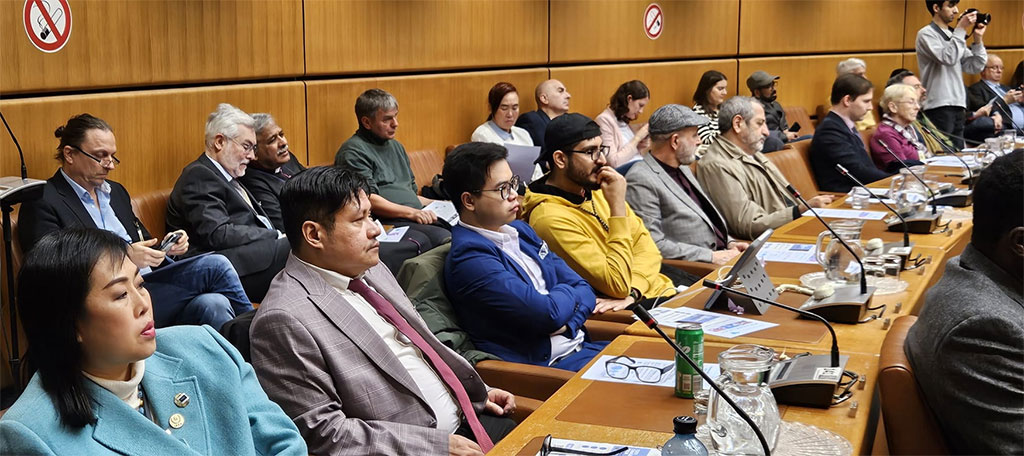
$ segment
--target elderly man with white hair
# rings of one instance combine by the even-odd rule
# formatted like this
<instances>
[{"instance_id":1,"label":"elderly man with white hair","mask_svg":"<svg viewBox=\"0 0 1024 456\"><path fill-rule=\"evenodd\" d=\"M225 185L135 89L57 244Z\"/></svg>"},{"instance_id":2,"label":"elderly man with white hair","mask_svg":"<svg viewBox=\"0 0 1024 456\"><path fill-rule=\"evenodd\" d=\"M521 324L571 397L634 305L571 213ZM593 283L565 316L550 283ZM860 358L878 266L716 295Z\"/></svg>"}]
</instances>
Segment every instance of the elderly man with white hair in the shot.
<instances>
[{"instance_id":1,"label":"elderly man with white hair","mask_svg":"<svg viewBox=\"0 0 1024 456\"><path fill-rule=\"evenodd\" d=\"M283 234L276 229L257 200L237 179L245 174L249 162L254 160L257 144L253 118L233 105L223 103L208 118L205 131L205 150L197 159L185 167L175 184L168 203L166 221L168 230L184 229L189 235L191 242L187 255L195 255L207 252L217 252L228 258L236 269L245 292L255 303L262 300L274 275L282 269L287 259L289 246Z\"/></svg>"},{"instance_id":2,"label":"elderly man with white hair","mask_svg":"<svg viewBox=\"0 0 1024 456\"><path fill-rule=\"evenodd\" d=\"M836 78L845 74L854 74L862 77L867 78L866 72L867 70L865 61L859 58L853 58L851 57L839 62L836 67ZM858 131L864 131L877 127L875 116L869 113L862 119L854 123ZM832 105L831 100L827 97L824 105L826 109Z\"/></svg>"}]
</instances>

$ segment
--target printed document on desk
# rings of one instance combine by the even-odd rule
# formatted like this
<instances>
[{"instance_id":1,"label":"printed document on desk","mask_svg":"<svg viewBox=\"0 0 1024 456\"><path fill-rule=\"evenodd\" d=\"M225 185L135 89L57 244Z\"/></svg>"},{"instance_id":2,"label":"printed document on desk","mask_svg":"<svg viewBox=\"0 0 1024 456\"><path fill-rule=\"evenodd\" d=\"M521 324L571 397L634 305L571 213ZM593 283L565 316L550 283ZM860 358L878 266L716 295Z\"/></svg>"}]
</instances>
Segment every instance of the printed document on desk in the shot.
<instances>
[{"instance_id":1,"label":"printed document on desk","mask_svg":"<svg viewBox=\"0 0 1024 456\"><path fill-rule=\"evenodd\" d=\"M551 445L556 448L560 448L586 452L587 453L568 453L555 450L546 454L550 456L574 456L578 454L608 454L623 447L628 447L625 451L615 454L619 456L661 456L661 452L657 449L645 447L637 447L624 445L555 438L551 438ZM540 456L539 451L536 455Z\"/></svg>"},{"instance_id":2,"label":"printed document on desk","mask_svg":"<svg viewBox=\"0 0 1024 456\"><path fill-rule=\"evenodd\" d=\"M661 326L677 327L682 323L700 323L705 334L730 339L773 327L778 324L729 315L685 307L673 308L660 307L651 310L650 313Z\"/></svg>"},{"instance_id":3,"label":"printed document on desk","mask_svg":"<svg viewBox=\"0 0 1024 456\"><path fill-rule=\"evenodd\" d=\"M616 357L611 355L603 355L583 374L582 379L608 382L667 387L675 388L675 359L670 360L639 358L633 358L633 366L650 366L658 369L673 366L661 378L659 382L655 383L642 382L637 378L635 370L631 370L625 379L612 378L607 373L606 366L607 362ZM704 372L712 378L717 378L720 373L718 363L705 363L703 367ZM622 358L618 362L630 364L629 360Z\"/></svg>"},{"instance_id":4,"label":"printed document on desk","mask_svg":"<svg viewBox=\"0 0 1024 456\"><path fill-rule=\"evenodd\" d=\"M428 210L433 212L440 219L442 219L449 223L449 225L454 226L458 223L459 219L458 214L452 202L448 201L436 200L423 208L423 210Z\"/></svg>"},{"instance_id":5,"label":"printed document on desk","mask_svg":"<svg viewBox=\"0 0 1024 456\"><path fill-rule=\"evenodd\" d=\"M814 210L823 218L840 218L849 219L872 220L881 220L888 214L887 212L844 209L819 208ZM801 215L806 216L813 216L814 214L808 210Z\"/></svg>"},{"instance_id":6,"label":"printed document on desk","mask_svg":"<svg viewBox=\"0 0 1024 456\"><path fill-rule=\"evenodd\" d=\"M766 242L757 253L757 259L762 262L779 262L805 264L818 264L815 245L811 244L800 244L776 242Z\"/></svg>"}]
</instances>

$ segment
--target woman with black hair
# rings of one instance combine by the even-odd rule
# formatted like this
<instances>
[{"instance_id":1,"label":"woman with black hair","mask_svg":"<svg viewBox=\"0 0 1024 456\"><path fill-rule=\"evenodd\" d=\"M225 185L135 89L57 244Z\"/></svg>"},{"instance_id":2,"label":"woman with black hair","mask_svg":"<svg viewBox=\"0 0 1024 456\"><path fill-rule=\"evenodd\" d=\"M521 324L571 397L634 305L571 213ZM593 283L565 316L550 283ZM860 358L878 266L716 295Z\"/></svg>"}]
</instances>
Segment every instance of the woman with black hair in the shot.
<instances>
[{"instance_id":1,"label":"woman with black hair","mask_svg":"<svg viewBox=\"0 0 1024 456\"><path fill-rule=\"evenodd\" d=\"M114 233L96 229L70 229L46 234L28 254L18 280L18 304L29 345L29 357L37 371L20 397L0 420L0 454L208 454L212 455L305 454L307 449L294 423L265 395L250 365L244 362L238 351L209 326L181 326L155 330L151 301L137 266L127 257L127 244Z\"/></svg>"},{"instance_id":2,"label":"woman with black hair","mask_svg":"<svg viewBox=\"0 0 1024 456\"><path fill-rule=\"evenodd\" d=\"M720 105L727 99L727 77L722 73L715 70L709 70L702 75L693 97L694 104L693 111L708 118L710 122L698 128L698 134L703 145L709 145L720 132L718 122L718 113Z\"/></svg>"},{"instance_id":3,"label":"woman with black hair","mask_svg":"<svg viewBox=\"0 0 1024 456\"><path fill-rule=\"evenodd\" d=\"M594 119L601 129L602 145L610 147L610 151L606 161L609 166L617 167L639 158L640 152L648 148L650 144L647 123L634 130L629 123L636 120L650 101L650 92L648 88L642 81L634 80L621 84L610 99L609 106Z\"/></svg>"}]
</instances>

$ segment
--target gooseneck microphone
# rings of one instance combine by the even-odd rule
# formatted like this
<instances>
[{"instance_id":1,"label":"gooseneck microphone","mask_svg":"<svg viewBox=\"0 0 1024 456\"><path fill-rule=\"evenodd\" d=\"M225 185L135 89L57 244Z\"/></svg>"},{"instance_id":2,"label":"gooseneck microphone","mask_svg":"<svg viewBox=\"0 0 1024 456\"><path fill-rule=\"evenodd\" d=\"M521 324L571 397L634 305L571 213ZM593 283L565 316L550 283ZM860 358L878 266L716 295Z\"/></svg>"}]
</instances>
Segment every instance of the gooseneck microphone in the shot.
<instances>
[{"instance_id":1,"label":"gooseneck microphone","mask_svg":"<svg viewBox=\"0 0 1024 456\"><path fill-rule=\"evenodd\" d=\"M826 319L817 314L783 304L740 291L734 288L725 286L710 280L704 279L702 283L704 287L716 290L725 290L747 298L755 300L802 315L809 318L817 320L824 324L830 332L832 338L831 357L831 367L839 367L840 362L839 357L840 355L836 335L832 326Z\"/></svg>"},{"instance_id":2,"label":"gooseneck microphone","mask_svg":"<svg viewBox=\"0 0 1024 456\"><path fill-rule=\"evenodd\" d=\"M713 379L712 379L683 351L681 347L660 328L656 320L652 317L648 311L641 306L634 306L633 311L641 322L658 333L674 350L677 354L685 360L704 380L711 387L723 398L752 429L762 446L766 456L770 456L771 451L766 439L758 427L745 411L740 408L733 400L720 389Z\"/></svg>"},{"instance_id":3,"label":"gooseneck microphone","mask_svg":"<svg viewBox=\"0 0 1024 456\"><path fill-rule=\"evenodd\" d=\"M26 181L27 177L27 170L23 153L22 149L9 125L4 116L0 112L0 119L3 123L7 130L19 153L20 163L21 179Z\"/></svg>"},{"instance_id":4,"label":"gooseneck microphone","mask_svg":"<svg viewBox=\"0 0 1024 456\"><path fill-rule=\"evenodd\" d=\"M891 212L897 216L902 223L903 231L903 241L904 247L910 247L908 223L905 218L897 211L885 202L883 197L878 198L879 202ZM872 195L871 191L858 179L848 172L848 170L840 164L836 163L836 168L839 173L853 181L856 185L868 192L869 195Z\"/></svg>"},{"instance_id":5,"label":"gooseneck microphone","mask_svg":"<svg viewBox=\"0 0 1024 456\"><path fill-rule=\"evenodd\" d=\"M908 173L912 175L926 189L930 196L932 202L931 209L932 214L936 214L937 210L935 201L936 199L936 195L929 185L925 183L923 179L914 172L907 163L898 156L880 139L875 140L891 155L903 165L904 169L907 169Z\"/></svg>"},{"instance_id":6,"label":"gooseneck microphone","mask_svg":"<svg viewBox=\"0 0 1024 456\"><path fill-rule=\"evenodd\" d=\"M922 124L921 123L921 128L939 144L941 148L949 154L955 157L967 169L968 175L966 183L968 185L968 189L973 189L974 175L972 169L953 147L946 144L930 129Z\"/></svg>"},{"instance_id":7,"label":"gooseneck microphone","mask_svg":"<svg viewBox=\"0 0 1024 456\"><path fill-rule=\"evenodd\" d=\"M820 216L790 183L786 188L788 192L808 208L808 209L832 235L854 258L860 267L860 292L863 296L868 293L868 288L866 282L866 277L861 259L853 250L846 241L835 232L830 225L823 220Z\"/></svg>"}]
</instances>

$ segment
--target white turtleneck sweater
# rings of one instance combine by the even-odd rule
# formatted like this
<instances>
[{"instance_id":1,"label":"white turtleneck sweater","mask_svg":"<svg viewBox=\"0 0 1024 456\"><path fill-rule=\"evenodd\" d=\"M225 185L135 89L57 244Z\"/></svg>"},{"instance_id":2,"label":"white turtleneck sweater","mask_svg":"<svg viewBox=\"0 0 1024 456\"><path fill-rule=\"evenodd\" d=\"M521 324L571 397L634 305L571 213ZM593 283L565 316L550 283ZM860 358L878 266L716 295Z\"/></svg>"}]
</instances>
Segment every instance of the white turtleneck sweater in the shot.
<instances>
[{"instance_id":1,"label":"white turtleneck sweater","mask_svg":"<svg viewBox=\"0 0 1024 456\"><path fill-rule=\"evenodd\" d=\"M139 387L145 371L144 360L140 360L132 364L131 368L133 372L132 376L128 381L103 379L89 374L83 371L83 375L95 383L111 392L134 409L137 409L141 404L138 394Z\"/></svg>"}]
</instances>

